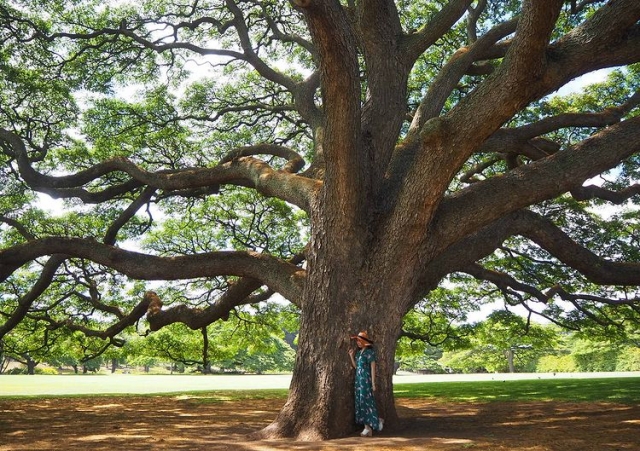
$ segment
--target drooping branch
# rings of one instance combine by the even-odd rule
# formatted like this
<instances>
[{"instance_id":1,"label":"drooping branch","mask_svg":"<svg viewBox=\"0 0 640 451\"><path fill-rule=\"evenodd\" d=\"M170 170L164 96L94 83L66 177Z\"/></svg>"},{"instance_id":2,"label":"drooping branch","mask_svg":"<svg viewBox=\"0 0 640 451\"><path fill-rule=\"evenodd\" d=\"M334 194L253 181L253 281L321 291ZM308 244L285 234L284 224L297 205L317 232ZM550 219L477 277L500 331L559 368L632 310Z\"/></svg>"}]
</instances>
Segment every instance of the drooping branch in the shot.
<instances>
[{"instance_id":1,"label":"drooping branch","mask_svg":"<svg viewBox=\"0 0 640 451\"><path fill-rule=\"evenodd\" d=\"M39 297L50 285L55 275L57 270L66 259L64 255L52 255L49 259L40 272L37 282L32 286L30 290L17 301L17 308L9 315L7 320L0 327L0 340L23 320L29 312L32 305Z\"/></svg>"},{"instance_id":2,"label":"drooping branch","mask_svg":"<svg viewBox=\"0 0 640 451\"><path fill-rule=\"evenodd\" d=\"M148 314L148 319L151 331L156 331L167 325L178 322L183 323L194 330L201 328L218 320L226 320L233 309L239 306L253 304L255 300L249 295L261 287L262 283L257 280L249 278L243 278L235 283L231 284L221 297L213 304L203 309L197 308L192 308L182 304L174 306L168 309Z\"/></svg>"},{"instance_id":3,"label":"drooping branch","mask_svg":"<svg viewBox=\"0 0 640 451\"><path fill-rule=\"evenodd\" d=\"M619 327L623 326L622 322L605 314L599 306L605 305L616 306L627 306L633 310L640 311L640 298L620 298L614 299L602 296L567 292L559 283L553 286L544 292L534 286L520 282L508 274L485 268L478 264L472 264L461 271L471 275L477 279L492 283L502 292L508 305L512 306L519 305L529 312L529 315L534 314L563 327L569 329L578 330L579 326L570 323L559 317L547 313L543 310L533 308L529 305L528 298L532 298L541 303L547 305L556 296L572 305L576 310L597 323L603 326L613 325Z\"/></svg>"},{"instance_id":4,"label":"drooping branch","mask_svg":"<svg viewBox=\"0 0 640 451\"><path fill-rule=\"evenodd\" d=\"M558 296L586 315L593 315L594 303L604 305L625 305L635 310L640 310L640 305L636 297L614 298L584 294L569 293L558 283L545 291L544 287L539 288L519 281L511 275L482 267L476 262L494 253L508 237L519 235L529 239L544 249L564 264L578 271L591 282L603 285L625 285L636 286L640 277L640 262L614 262L598 256L574 241L549 220L533 212L523 210L512 213L497 220L443 250L439 256L423 269L414 299L420 300L432 289L434 280L439 280L447 274L457 272L467 273L481 280L485 280L495 285L505 296L509 305L521 305L531 313L538 315L564 327L573 328L576 327L530 306L527 297L547 306L553 296ZM606 324L615 324L614 320ZM409 304L406 309L413 308Z\"/></svg>"},{"instance_id":5,"label":"drooping branch","mask_svg":"<svg viewBox=\"0 0 640 451\"><path fill-rule=\"evenodd\" d=\"M230 283L225 292L211 305L205 308L192 308L185 305L174 306L167 309L155 308L149 311L147 317L152 331L158 330L167 325L180 321L192 329L196 330L221 319L226 320L233 309L240 306L254 304L267 300L274 292L270 290L255 294L254 292L263 286L263 282L254 278L244 277ZM289 260L289 264L298 265L306 258L300 253ZM288 299L300 308L301 298Z\"/></svg>"},{"instance_id":6,"label":"drooping branch","mask_svg":"<svg viewBox=\"0 0 640 451\"><path fill-rule=\"evenodd\" d=\"M531 240L546 250L559 260L578 271L594 283L605 285L640 285L640 262L615 262L602 258L574 241L554 224L549 220L532 212L523 213L520 226L519 234Z\"/></svg>"},{"instance_id":7,"label":"drooping branch","mask_svg":"<svg viewBox=\"0 0 640 451\"><path fill-rule=\"evenodd\" d=\"M472 237L477 245L479 237L488 241L486 245L476 248L473 257L480 258L488 254L491 248L496 249L500 242L511 236L519 235L531 240L566 265L581 273L591 282L602 285L640 285L640 262L615 262L601 257L573 240L550 220L531 211L521 210L498 221ZM542 301L549 297L549 293L541 297L537 293L536 298ZM471 264L459 269L465 271L472 269ZM462 242L468 247L473 244L469 242ZM461 243L457 243L453 249L458 249ZM489 278L486 271L483 278ZM506 283L506 279L501 280Z\"/></svg>"},{"instance_id":8,"label":"drooping branch","mask_svg":"<svg viewBox=\"0 0 640 451\"><path fill-rule=\"evenodd\" d=\"M4 223L17 230L19 234L27 240L34 240L35 236L20 222L12 218L4 216L0 216L0 223Z\"/></svg>"},{"instance_id":9,"label":"drooping branch","mask_svg":"<svg viewBox=\"0 0 640 451\"><path fill-rule=\"evenodd\" d=\"M72 331L80 332L88 337L93 337L110 340L110 344L121 346L124 344L124 340L116 338L117 335L140 320L147 312L149 305L150 299L145 296L142 301L133 308L130 313L118 319L118 321L102 331L88 326L75 323L72 319L57 321L50 317L46 319L49 323L49 329L65 328Z\"/></svg>"},{"instance_id":10,"label":"drooping branch","mask_svg":"<svg viewBox=\"0 0 640 451\"><path fill-rule=\"evenodd\" d=\"M453 322L450 322L443 332L442 328L439 324L438 330L434 331L428 330L422 333L419 333L406 330L402 330L398 338L407 338L413 342L417 341L421 341L435 347L441 346L445 343L455 339L458 335L453 327Z\"/></svg>"},{"instance_id":11,"label":"drooping branch","mask_svg":"<svg viewBox=\"0 0 640 451\"><path fill-rule=\"evenodd\" d=\"M300 299L305 272L296 266L271 256L254 252L240 252L226 251L206 253L188 256L163 257L144 254L102 244L95 241L76 238L62 238L52 237L37 240L0 251L0 282L5 280L19 267L41 256L62 253L70 257L84 258L109 267L135 279L148 280L174 280L223 275L233 275L254 278L278 292L288 299Z\"/></svg>"},{"instance_id":12,"label":"drooping branch","mask_svg":"<svg viewBox=\"0 0 640 451\"><path fill-rule=\"evenodd\" d=\"M485 268L479 264L472 264L462 269L462 271L480 280L484 280L492 283L497 286L500 290L506 293L512 290L525 293L535 298L539 302L546 304L549 300L549 296L536 288L518 281L510 275Z\"/></svg>"},{"instance_id":13,"label":"drooping branch","mask_svg":"<svg viewBox=\"0 0 640 451\"><path fill-rule=\"evenodd\" d=\"M142 206L148 203L156 191L155 188L148 187L120 214L120 216L113 221L106 232L103 240L104 244L111 245L115 245L117 234L122 227L135 215Z\"/></svg>"},{"instance_id":14,"label":"drooping branch","mask_svg":"<svg viewBox=\"0 0 640 451\"><path fill-rule=\"evenodd\" d=\"M440 280L448 274L462 271L476 262L490 255L509 237L514 235L517 231L516 226L520 212L515 212L504 216L462 238L455 242L443 245L434 259L427 265L421 269L411 303L405 307L408 311L416 303L427 295L431 290L435 289ZM460 217L459 222L464 221Z\"/></svg>"},{"instance_id":15,"label":"drooping branch","mask_svg":"<svg viewBox=\"0 0 640 451\"><path fill-rule=\"evenodd\" d=\"M544 293L550 298L557 295L562 299L574 303L582 300L586 301L615 306L623 305L636 306L640 306L640 297L634 297L630 298L628 297L612 299L608 297L579 293L569 293L563 288L561 284L556 284Z\"/></svg>"},{"instance_id":16,"label":"drooping branch","mask_svg":"<svg viewBox=\"0 0 640 451\"><path fill-rule=\"evenodd\" d=\"M617 191L611 190L595 185L580 186L575 188L570 191L575 200L581 201L593 199L599 199L607 201L620 206L634 196L640 195L640 184L634 184Z\"/></svg>"},{"instance_id":17,"label":"drooping branch","mask_svg":"<svg viewBox=\"0 0 640 451\"><path fill-rule=\"evenodd\" d=\"M531 240L544 249L564 264L578 271L591 282L602 285L638 285L640 278L640 262L616 262L602 258L574 241L565 233L549 220L531 211L519 210L504 216L492 222L451 244L444 244L436 235L435 242L441 246L438 256L422 269L411 304L406 306L407 310L411 308L431 290L435 288L434 281L438 281L448 274L456 272L466 272L505 288L525 292L541 302L545 302L554 294L544 293L540 290L517 281L510 276L506 276L474 266L480 260L492 254L510 237L519 235ZM467 221L458 215L456 223L459 226ZM616 303L608 301L602 297L602 303ZM633 301L621 303L632 305Z\"/></svg>"}]
</instances>

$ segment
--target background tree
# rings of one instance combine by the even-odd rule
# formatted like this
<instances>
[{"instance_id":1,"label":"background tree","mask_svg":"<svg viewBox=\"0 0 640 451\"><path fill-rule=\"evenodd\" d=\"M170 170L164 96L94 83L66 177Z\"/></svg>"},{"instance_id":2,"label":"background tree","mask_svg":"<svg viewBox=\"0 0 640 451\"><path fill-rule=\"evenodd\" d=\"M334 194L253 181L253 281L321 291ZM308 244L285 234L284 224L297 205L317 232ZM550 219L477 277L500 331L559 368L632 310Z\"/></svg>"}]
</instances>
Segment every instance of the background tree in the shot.
<instances>
[{"instance_id":1,"label":"background tree","mask_svg":"<svg viewBox=\"0 0 640 451\"><path fill-rule=\"evenodd\" d=\"M139 326L146 312L152 332L179 321L195 331L229 316L234 309L280 296L300 309L298 349L289 398L277 418L260 436L314 439L342 436L353 432L352 375L346 356L350 333L367 328L379 347L379 406L391 429L397 421L392 394L393 362L405 315L416 305L432 303L430 295L451 274L464 273L494 286L509 309L516 305L569 328L637 322L639 273L637 210L600 218L592 208L637 202L640 141L639 87L640 33L639 1L382 0L192 1L97 2L93 0L1 0L0 5L0 175L2 338L23 321L36 321L48 330L68 329L119 346L123 331ZM602 68L618 68L608 82L582 95L559 99L550 95L577 77ZM42 194L64 199L65 215L49 215L37 202ZM151 281L169 280L168 286L146 286Z\"/></svg>"},{"instance_id":2,"label":"background tree","mask_svg":"<svg viewBox=\"0 0 640 451\"><path fill-rule=\"evenodd\" d=\"M534 372L539 358L556 348L559 336L554 327L527 322L523 317L507 311L495 311L485 320L476 325L469 339L465 350L445 354L442 359L442 365L464 372Z\"/></svg>"},{"instance_id":3,"label":"background tree","mask_svg":"<svg viewBox=\"0 0 640 451\"><path fill-rule=\"evenodd\" d=\"M284 340L284 332L281 328L288 323L292 326L287 309L277 305L254 308L249 306L234 312L227 321L217 322L208 327L195 331L188 328L183 324L172 324L151 335L141 344L142 348L137 351L138 358L143 355L160 361L173 362L204 373L235 371L262 373L268 371L287 371L292 369L294 351Z\"/></svg>"}]
</instances>

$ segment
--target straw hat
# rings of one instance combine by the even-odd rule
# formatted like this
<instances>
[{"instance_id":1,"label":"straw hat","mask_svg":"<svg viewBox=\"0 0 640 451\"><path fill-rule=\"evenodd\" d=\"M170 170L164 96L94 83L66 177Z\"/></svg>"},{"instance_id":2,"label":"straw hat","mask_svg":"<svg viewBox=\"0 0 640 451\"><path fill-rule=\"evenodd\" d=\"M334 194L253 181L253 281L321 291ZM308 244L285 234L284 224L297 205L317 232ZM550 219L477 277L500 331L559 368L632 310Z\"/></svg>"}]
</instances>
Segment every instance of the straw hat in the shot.
<instances>
[{"instance_id":1,"label":"straw hat","mask_svg":"<svg viewBox=\"0 0 640 451\"><path fill-rule=\"evenodd\" d=\"M359 341L366 346L370 346L373 345L373 341L369 338L367 331L362 331L357 334L359 335L351 336L352 339L360 340Z\"/></svg>"}]
</instances>

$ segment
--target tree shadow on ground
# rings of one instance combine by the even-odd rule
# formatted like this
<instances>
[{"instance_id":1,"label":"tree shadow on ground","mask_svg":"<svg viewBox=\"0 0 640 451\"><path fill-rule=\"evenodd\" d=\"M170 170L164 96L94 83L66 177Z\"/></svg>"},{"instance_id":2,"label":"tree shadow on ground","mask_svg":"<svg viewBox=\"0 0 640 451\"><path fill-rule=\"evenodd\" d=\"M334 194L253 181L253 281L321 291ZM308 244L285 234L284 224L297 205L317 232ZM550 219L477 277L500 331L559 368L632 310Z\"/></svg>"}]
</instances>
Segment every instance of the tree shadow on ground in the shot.
<instances>
[{"instance_id":1,"label":"tree shadow on ground","mask_svg":"<svg viewBox=\"0 0 640 451\"><path fill-rule=\"evenodd\" d=\"M292 450L355 451L365 448L382 451L520 450L525 451L638 451L640 432L640 407L615 403L544 402L442 403L426 399L397 399L398 411L401 418L400 427L393 431L386 430L372 438L351 437L323 442L294 442L287 440L249 441L246 437L270 423L284 403L283 399L212 402L201 395L191 396L56 398L0 401L0 451L38 450L111 451L115 449L130 450L196 450L219 451L232 449L242 451Z\"/></svg>"}]
</instances>

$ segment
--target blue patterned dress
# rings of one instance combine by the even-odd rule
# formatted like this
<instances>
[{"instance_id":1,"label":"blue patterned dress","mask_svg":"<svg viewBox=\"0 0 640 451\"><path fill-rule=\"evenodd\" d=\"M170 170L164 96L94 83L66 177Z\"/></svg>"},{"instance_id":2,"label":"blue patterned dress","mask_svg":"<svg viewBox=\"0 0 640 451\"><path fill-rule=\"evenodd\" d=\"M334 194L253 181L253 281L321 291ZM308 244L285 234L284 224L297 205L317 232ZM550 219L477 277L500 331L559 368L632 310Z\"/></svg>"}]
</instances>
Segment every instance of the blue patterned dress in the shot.
<instances>
[{"instance_id":1,"label":"blue patterned dress","mask_svg":"<svg viewBox=\"0 0 640 451\"><path fill-rule=\"evenodd\" d=\"M365 347L357 351L356 358L355 393L355 419L357 424L371 426L373 430L378 430L379 418L374 395L373 390L371 370L371 362L376 361L376 355L373 347Z\"/></svg>"}]
</instances>

